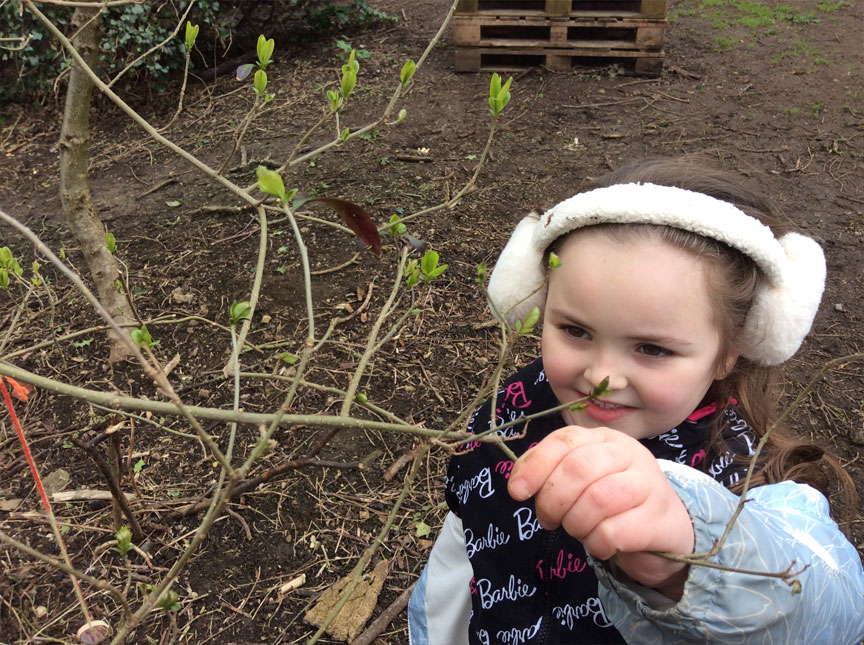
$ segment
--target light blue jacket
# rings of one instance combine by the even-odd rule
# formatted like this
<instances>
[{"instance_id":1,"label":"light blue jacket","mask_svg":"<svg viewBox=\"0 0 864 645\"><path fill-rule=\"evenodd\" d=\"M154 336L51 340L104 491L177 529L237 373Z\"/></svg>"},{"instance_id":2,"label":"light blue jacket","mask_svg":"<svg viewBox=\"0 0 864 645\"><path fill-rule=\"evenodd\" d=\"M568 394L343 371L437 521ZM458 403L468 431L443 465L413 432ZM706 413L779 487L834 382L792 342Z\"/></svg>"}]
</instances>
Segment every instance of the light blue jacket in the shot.
<instances>
[{"instance_id":1,"label":"light blue jacket","mask_svg":"<svg viewBox=\"0 0 864 645\"><path fill-rule=\"evenodd\" d=\"M723 547L710 562L726 567L764 572L797 571L802 593L793 595L791 587L780 579L691 565L682 600L676 602L645 586L619 580L601 562L591 561L600 581L599 594L606 614L629 644L705 643L854 645L864 640L864 571L858 553L829 516L829 504L822 494L807 485L787 482L754 488L747 493L747 501ZM460 520L450 513L409 603L409 632L412 645L455 645L468 642L467 628L471 605L468 583L472 576ZM695 552L706 552L720 538L740 499L706 474L672 461L657 460L690 514L696 538Z\"/></svg>"}]
</instances>

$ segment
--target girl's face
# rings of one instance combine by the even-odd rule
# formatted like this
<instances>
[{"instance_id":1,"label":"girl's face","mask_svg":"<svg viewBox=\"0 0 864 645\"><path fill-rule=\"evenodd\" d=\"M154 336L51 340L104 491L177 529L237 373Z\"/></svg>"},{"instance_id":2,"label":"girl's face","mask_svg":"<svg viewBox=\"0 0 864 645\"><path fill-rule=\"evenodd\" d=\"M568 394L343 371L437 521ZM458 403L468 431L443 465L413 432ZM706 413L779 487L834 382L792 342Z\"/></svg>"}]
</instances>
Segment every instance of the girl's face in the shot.
<instances>
[{"instance_id":1,"label":"girl's face","mask_svg":"<svg viewBox=\"0 0 864 645\"><path fill-rule=\"evenodd\" d=\"M713 321L712 305L707 292L703 263L695 257L662 241L642 240L614 241L601 231L584 230L568 236L558 254L562 264L550 272L542 335L542 356L546 376L558 400L563 404L585 396L608 375L610 392L581 411L564 410L564 419L570 424L586 427L610 427L638 439L659 435L677 426L697 408L714 379L721 339ZM731 354L725 362L727 373L738 356Z\"/></svg>"}]
</instances>

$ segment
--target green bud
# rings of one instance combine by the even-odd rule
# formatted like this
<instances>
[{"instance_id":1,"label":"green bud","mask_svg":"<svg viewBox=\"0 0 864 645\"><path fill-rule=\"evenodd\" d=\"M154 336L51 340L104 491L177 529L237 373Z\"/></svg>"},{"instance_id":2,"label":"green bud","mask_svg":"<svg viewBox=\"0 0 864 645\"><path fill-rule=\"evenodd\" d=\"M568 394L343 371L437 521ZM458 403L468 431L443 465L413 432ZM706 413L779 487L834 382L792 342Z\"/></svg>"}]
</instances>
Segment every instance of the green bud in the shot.
<instances>
[{"instance_id":1,"label":"green bud","mask_svg":"<svg viewBox=\"0 0 864 645\"><path fill-rule=\"evenodd\" d=\"M263 70L260 69L256 71L254 78L254 87L259 97L263 97L265 95L267 84L267 73Z\"/></svg>"},{"instance_id":2,"label":"green bud","mask_svg":"<svg viewBox=\"0 0 864 645\"><path fill-rule=\"evenodd\" d=\"M288 203L288 199L286 193L283 181L279 173L260 165L256 169L256 175L258 180L257 185L261 191L278 198L284 203Z\"/></svg>"},{"instance_id":3,"label":"green bud","mask_svg":"<svg viewBox=\"0 0 864 645\"><path fill-rule=\"evenodd\" d=\"M247 301L238 302L235 300L230 307L229 311L230 325L235 326L241 321L249 318L251 313L251 304Z\"/></svg>"},{"instance_id":4,"label":"green bud","mask_svg":"<svg viewBox=\"0 0 864 645\"><path fill-rule=\"evenodd\" d=\"M128 552L132 549L132 534L130 529L128 526L124 526L116 532L115 536L117 543L114 550L116 551L125 557Z\"/></svg>"},{"instance_id":5,"label":"green bud","mask_svg":"<svg viewBox=\"0 0 864 645\"><path fill-rule=\"evenodd\" d=\"M416 69L416 65L413 60L409 59L402 67L400 77L401 83L403 87L407 85L412 78L414 74Z\"/></svg>"},{"instance_id":6,"label":"green bud","mask_svg":"<svg viewBox=\"0 0 864 645\"><path fill-rule=\"evenodd\" d=\"M133 341L140 347L148 347L153 345L153 341L149 331L145 325L138 329L133 330L130 334Z\"/></svg>"},{"instance_id":7,"label":"green bud","mask_svg":"<svg viewBox=\"0 0 864 645\"><path fill-rule=\"evenodd\" d=\"M172 590L168 590L160 600L158 605L165 613L176 612L180 609L179 598L178 594Z\"/></svg>"},{"instance_id":8,"label":"green bud","mask_svg":"<svg viewBox=\"0 0 864 645\"><path fill-rule=\"evenodd\" d=\"M517 321L516 330L519 335L526 335L531 333L536 325L539 321L540 313L539 308L535 307L525 316L524 320Z\"/></svg>"},{"instance_id":9,"label":"green bud","mask_svg":"<svg viewBox=\"0 0 864 645\"><path fill-rule=\"evenodd\" d=\"M262 33L258 39L256 48L259 65L262 70L270 64L272 55L275 48L275 43L274 39L267 39Z\"/></svg>"},{"instance_id":10,"label":"green bud","mask_svg":"<svg viewBox=\"0 0 864 645\"><path fill-rule=\"evenodd\" d=\"M114 235L110 232L106 232L104 238L106 246L110 253L114 254L116 250L117 246L116 239Z\"/></svg>"},{"instance_id":11,"label":"green bud","mask_svg":"<svg viewBox=\"0 0 864 645\"><path fill-rule=\"evenodd\" d=\"M192 25L191 21L187 20L185 34L185 47L187 51L191 51L194 46L197 36L199 32L199 25Z\"/></svg>"}]
</instances>

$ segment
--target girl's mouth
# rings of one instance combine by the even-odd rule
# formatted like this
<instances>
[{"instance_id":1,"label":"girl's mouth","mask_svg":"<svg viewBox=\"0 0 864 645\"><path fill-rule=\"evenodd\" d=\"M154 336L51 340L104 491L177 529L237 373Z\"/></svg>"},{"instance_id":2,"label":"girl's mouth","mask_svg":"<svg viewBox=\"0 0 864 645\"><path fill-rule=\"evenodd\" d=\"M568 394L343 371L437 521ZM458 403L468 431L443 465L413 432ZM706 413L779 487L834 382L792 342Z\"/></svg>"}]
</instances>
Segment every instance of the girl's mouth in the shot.
<instances>
[{"instance_id":1,"label":"girl's mouth","mask_svg":"<svg viewBox=\"0 0 864 645\"><path fill-rule=\"evenodd\" d=\"M595 399L593 403L602 408L607 409L616 409L620 408L627 407L622 405L606 402Z\"/></svg>"},{"instance_id":2,"label":"girl's mouth","mask_svg":"<svg viewBox=\"0 0 864 645\"><path fill-rule=\"evenodd\" d=\"M611 424L623 418L636 409L630 406L597 400L586 401L586 407L583 411L587 416L596 421L605 424Z\"/></svg>"}]
</instances>

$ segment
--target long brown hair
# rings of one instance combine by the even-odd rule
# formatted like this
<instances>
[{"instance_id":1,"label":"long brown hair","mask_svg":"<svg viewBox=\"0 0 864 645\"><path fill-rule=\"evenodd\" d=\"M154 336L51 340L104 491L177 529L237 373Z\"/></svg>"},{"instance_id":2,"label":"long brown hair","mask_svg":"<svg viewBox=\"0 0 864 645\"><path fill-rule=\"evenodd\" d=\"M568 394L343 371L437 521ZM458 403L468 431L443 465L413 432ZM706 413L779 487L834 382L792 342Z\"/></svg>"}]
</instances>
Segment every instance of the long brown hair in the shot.
<instances>
[{"instance_id":1,"label":"long brown hair","mask_svg":"<svg viewBox=\"0 0 864 645\"><path fill-rule=\"evenodd\" d=\"M717 370L726 376L715 381L706 395L706 400L727 407L732 399L759 439L777 424L783 381L780 367L765 367L740 356L728 374L723 364L730 349L734 347L752 303L762 273L749 257L717 241L671 227L650 225L602 225L614 237L638 235L658 238L694 254L707 263L710 270L705 272L721 342ZM594 181L591 188L627 183L650 183L677 187L705 194L728 202L767 225L778 236L786 232L773 206L764 196L733 173L709 165L705 157L687 156L671 159L653 158L629 164ZM833 500L837 517L845 520L851 517L857 504L857 495L853 481L834 455L820 446L799 440L788 427L778 426L769 436L750 486L789 480L810 484ZM722 408L715 418L711 448L719 453L726 450L720 435L723 416ZM740 493L744 478L732 490Z\"/></svg>"}]
</instances>

